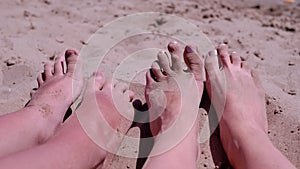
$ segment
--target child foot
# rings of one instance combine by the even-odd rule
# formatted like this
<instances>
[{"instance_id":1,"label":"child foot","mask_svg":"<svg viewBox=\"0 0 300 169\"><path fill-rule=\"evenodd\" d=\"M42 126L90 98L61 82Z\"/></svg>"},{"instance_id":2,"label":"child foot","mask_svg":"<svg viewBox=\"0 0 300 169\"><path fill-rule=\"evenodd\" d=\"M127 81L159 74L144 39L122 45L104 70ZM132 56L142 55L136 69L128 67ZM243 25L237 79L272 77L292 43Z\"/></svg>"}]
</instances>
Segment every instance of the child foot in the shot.
<instances>
[{"instance_id":1,"label":"child foot","mask_svg":"<svg viewBox=\"0 0 300 169\"><path fill-rule=\"evenodd\" d=\"M53 135L55 130L61 123L63 119L65 113L70 106L73 102L79 95L83 84L82 83L81 64L77 52L73 50L67 50L65 54L65 58L61 57L57 58L54 65L54 70L49 63L44 65L44 71L37 79L39 88L35 91L31 93L31 99L26 107L35 109L40 115L42 120L39 122L43 125L41 131L39 134L39 141L43 142ZM64 69L66 69L66 73L64 73ZM66 65L66 68L63 66Z\"/></svg>"},{"instance_id":2,"label":"child foot","mask_svg":"<svg viewBox=\"0 0 300 169\"><path fill-rule=\"evenodd\" d=\"M264 97L264 91L257 74L252 71L246 63L241 61L239 56L234 52L230 54L226 45L222 44L217 49L217 51L210 52L205 62L205 67L207 74L207 91L218 114L220 121L220 134L222 143L231 163L237 160L236 153L237 149L241 148L240 138L253 137L248 133L259 132L266 133L268 129L267 124L266 111ZM219 70L218 56L223 66L223 69Z\"/></svg>"},{"instance_id":3,"label":"child foot","mask_svg":"<svg viewBox=\"0 0 300 169\"><path fill-rule=\"evenodd\" d=\"M122 110L124 114L132 112L130 101L133 99L133 92L129 91L125 84L120 83L113 85L110 81L106 81L104 75L100 72L94 72L92 76L88 80L86 86L86 90L84 94L82 102L76 111L76 115L74 114L60 127L53 138L49 141L59 145L68 143L69 149L68 161L75 161L68 166L71 168L96 168L97 166L102 165L105 158L108 152L114 153L118 148L117 146L109 150L111 144L113 146L122 140L115 140L115 132L120 131L123 135L129 129L131 122L120 115L120 113L115 106L114 100L118 100L123 105L118 105L120 110ZM125 120L127 123L123 123Z\"/></svg>"},{"instance_id":4,"label":"child foot","mask_svg":"<svg viewBox=\"0 0 300 169\"><path fill-rule=\"evenodd\" d=\"M86 90L84 95L83 100L80 106L76 112L81 125L85 131L88 136L99 146L106 151L112 153L116 153L118 150L118 144L122 141L123 137L122 136L126 134L132 123L134 111L131 102L135 94L132 91L128 90L128 86L123 83L115 83L115 84L110 81L106 81L104 75L100 72L95 72L92 76L88 81Z\"/></svg>"}]
</instances>

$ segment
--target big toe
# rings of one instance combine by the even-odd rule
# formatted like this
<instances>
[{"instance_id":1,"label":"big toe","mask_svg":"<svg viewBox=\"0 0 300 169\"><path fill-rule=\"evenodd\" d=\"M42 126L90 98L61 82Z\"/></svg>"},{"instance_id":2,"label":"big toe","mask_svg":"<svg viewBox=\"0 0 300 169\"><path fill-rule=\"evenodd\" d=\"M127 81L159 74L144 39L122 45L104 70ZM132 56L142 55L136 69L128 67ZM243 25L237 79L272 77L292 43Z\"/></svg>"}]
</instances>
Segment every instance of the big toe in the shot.
<instances>
[{"instance_id":1,"label":"big toe","mask_svg":"<svg viewBox=\"0 0 300 169\"><path fill-rule=\"evenodd\" d=\"M81 62L80 62L78 53L74 50L70 50L70 49L65 52L65 58L67 65L67 67L66 74L69 75L69 76L77 79L77 78L81 78L81 69L82 67Z\"/></svg>"},{"instance_id":2,"label":"big toe","mask_svg":"<svg viewBox=\"0 0 300 169\"><path fill-rule=\"evenodd\" d=\"M180 56L181 52L180 54L180 47L177 41L173 41L168 44L168 50L170 53L171 54L172 68L173 71L178 72L182 71L182 66Z\"/></svg>"},{"instance_id":3,"label":"big toe","mask_svg":"<svg viewBox=\"0 0 300 169\"><path fill-rule=\"evenodd\" d=\"M194 75L196 80L199 81L204 81L204 69L203 62L200 56L195 53L193 49L189 46L186 46L184 52L184 60L189 69Z\"/></svg>"}]
</instances>

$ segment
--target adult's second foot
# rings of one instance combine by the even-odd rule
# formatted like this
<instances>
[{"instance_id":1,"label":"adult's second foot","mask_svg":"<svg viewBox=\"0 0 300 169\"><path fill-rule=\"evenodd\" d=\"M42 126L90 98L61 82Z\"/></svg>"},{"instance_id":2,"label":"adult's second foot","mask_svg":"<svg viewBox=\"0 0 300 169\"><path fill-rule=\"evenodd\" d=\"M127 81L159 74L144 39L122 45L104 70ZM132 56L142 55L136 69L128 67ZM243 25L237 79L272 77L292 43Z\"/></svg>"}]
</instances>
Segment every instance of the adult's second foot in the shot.
<instances>
[{"instance_id":1,"label":"adult's second foot","mask_svg":"<svg viewBox=\"0 0 300 169\"><path fill-rule=\"evenodd\" d=\"M223 131L226 127L230 130L240 128L239 126L243 126L256 129L266 133L268 129L268 127L266 115L265 98L264 90L260 82L258 75L253 71L249 67L246 63L241 61L240 57L234 52L230 54L226 45L222 43L215 52L212 51L207 58L205 64L207 75L207 89L213 104L218 114L221 119L220 124ZM219 67L218 58L221 60L222 68L220 71Z\"/></svg>"},{"instance_id":2,"label":"adult's second foot","mask_svg":"<svg viewBox=\"0 0 300 169\"><path fill-rule=\"evenodd\" d=\"M163 52L159 52L158 57L158 61L153 62L151 69L146 73L146 81L145 96L149 108L150 120L150 126L152 133L155 137L154 149L152 149L151 156L146 165L146 168L181 168L185 167L190 168L196 168L195 164L197 159L198 147L199 146L197 140L198 133L197 116L199 103L202 95L203 84L201 74L201 72L196 72L196 70L201 70L202 62L196 63L194 61L198 57L188 46L185 50L184 59L190 71L184 71L181 63L179 45L175 42L171 42L168 46L172 61L170 64L167 54ZM170 134L163 136L166 132L170 132ZM165 161L174 161L171 163L165 163ZM190 124L190 130L186 130ZM176 133L171 131L176 129ZM166 152L164 151L170 149L170 151ZM179 156L184 154L184 156Z\"/></svg>"},{"instance_id":3,"label":"adult's second foot","mask_svg":"<svg viewBox=\"0 0 300 169\"><path fill-rule=\"evenodd\" d=\"M222 143L230 162L234 168L294 168L290 163L272 144L267 135L268 126L267 122L265 100L263 88L257 74L249 68L249 66L244 62L242 62L239 56L235 52L231 53L228 52L228 48L224 43L217 48L217 51L211 51L205 62L205 67L207 75L207 90L213 105L216 110L219 117L220 134ZM218 60L220 60L222 65L222 69L219 69L219 65Z\"/></svg>"}]
</instances>

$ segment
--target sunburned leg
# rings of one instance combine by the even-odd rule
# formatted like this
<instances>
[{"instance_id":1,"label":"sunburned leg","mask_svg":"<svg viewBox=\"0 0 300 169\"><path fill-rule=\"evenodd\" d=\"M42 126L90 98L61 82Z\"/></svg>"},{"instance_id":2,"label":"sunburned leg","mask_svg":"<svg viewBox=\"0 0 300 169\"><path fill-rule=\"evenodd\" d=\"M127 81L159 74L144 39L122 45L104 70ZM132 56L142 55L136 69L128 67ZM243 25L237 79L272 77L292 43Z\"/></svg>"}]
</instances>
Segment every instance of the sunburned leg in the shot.
<instances>
[{"instance_id":1,"label":"sunburned leg","mask_svg":"<svg viewBox=\"0 0 300 169\"><path fill-rule=\"evenodd\" d=\"M47 169L60 168L58 169L70 168L74 169L93 168L100 165L104 160L106 155L106 151L98 146L95 142L90 139L85 131L82 127L76 115L72 115L58 130L55 135L44 144L35 147L28 150L11 155L4 158L0 159L0 169L4 169L8 168L13 169L25 168L38 169L42 168ZM118 96L118 99L122 100L123 103L120 108L124 110L129 110L130 101L133 97L133 92L127 90L126 86L119 83L117 83L114 88L110 82L105 82L104 76L99 72L97 72L89 79L83 101L78 110L88 112L95 111L89 109L89 104L91 96L95 96L100 110L108 111L102 117L106 119L111 126L116 130L119 126L121 117L118 112L114 107L112 98L110 94L111 91ZM93 119L89 122L98 130L100 125L94 123ZM81 106L84 109L80 110ZM99 135L99 137L105 137L100 135ZM111 138L105 138L108 140Z\"/></svg>"},{"instance_id":2,"label":"sunburned leg","mask_svg":"<svg viewBox=\"0 0 300 169\"><path fill-rule=\"evenodd\" d=\"M221 141L229 159L234 168L249 169L283 168L288 169L296 169L272 144L267 135L268 126L267 122L263 88L256 73L250 70L246 63L241 61L236 53L229 54L227 45L222 44L217 49L217 51L212 51L206 60L205 65L207 76L207 90L220 119L220 129ZM220 70L218 65L218 56L224 68Z\"/></svg>"},{"instance_id":3,"label":"sunburned leg","mask_svg":"<svg viewBox=\"0 0 300 169\"><path fill-rule=\"evenodd\" d=\"M152 134L158 135L166 131L171 126L178 116L178 113L186 113L192 110L187 108L194 107L193 111L198 112L198 107L203 91L203 64L200 58L190 47L186 47L184 53L184 59L191 72L184 72L179 57L181 55L179 45L175 42L171 42L168 47L170 54L171 52L172 67L169 66L168 56L161 52L158 55L158 64L154 62L151 69L152 73L152 76L149 70L146 76L147 82L145 91L145 95L149 109L150 117L160 112L163 101L158 95L155 95L155 91L159 90L164 93L166 106L161 115L160 118L150 123ZM198 120L191 122L186 121L186 124L193 125L191 129L183 139L174 147L168 151L161 154L150 157L146 163L145 167L150 169L155 168L196 168L196 164L199 146L197 141L198 131L199 129L197 124ZM166 140L159 140L155 139L154 149L161 142ZM176 87L176 82L183 84L180 89ZM167 138L167 140L171 140L174 138ZM194 80L194 79L196 79L196 84Z\"/></svg>"},{"instance_id":4,"label":"sunburned leg","mask_svg":"<svg viewBox=\"0 0 300 169\"><path fill-rule=\"evenodd\" d=\"M68 108L78 96L82 88L82 84L80 68L80 64L78 61L78 56L76 52L72 50L66 50L65 57L59 57L54 64L54 70L50 64L45 64L44 69L44 73L38 77L38 83L39 87L38 90L32 93L32 98L26 107L20 110L0 117L0 133L1 137L0 142L0 157L19 151L26 149L44 142L50 137L52 136L55 130L61 123L64 115ZM66 74L63 70L66 69ZM72 91L72 86L75 89ZM75 72L75 65L77 67ZM64 68L63 64L67 67Z\"/></svg>"},{"instance_id":5,"label":"sunburned leg","mask_svg":"<svg viewBox=\"0 0 300 169\"><path fill-rule=\"evenodd\" d=\"M14 169L25 168L38 169L42 168L45 169L51 169L55 168L62 169L67 169L71 168L74 169L91 168L99 164L104 158L106 153L93 143L84 132L81 127L76 117L76 115L72 115L58 132L57 135L52 138L44 144L32 148L27 150L10 155L0 159L0 169L8 169L6 168Z\"/></svg>"}]
</instances>

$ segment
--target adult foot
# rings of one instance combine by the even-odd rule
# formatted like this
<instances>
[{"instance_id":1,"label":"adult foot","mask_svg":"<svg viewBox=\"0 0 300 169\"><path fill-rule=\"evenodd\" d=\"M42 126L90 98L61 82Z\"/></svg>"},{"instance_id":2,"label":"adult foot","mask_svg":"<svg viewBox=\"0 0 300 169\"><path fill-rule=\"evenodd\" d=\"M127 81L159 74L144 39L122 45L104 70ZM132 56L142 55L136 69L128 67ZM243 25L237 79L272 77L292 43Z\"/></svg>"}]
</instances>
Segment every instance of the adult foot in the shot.
<instances>
[{"instance_id":1,"label":"adult foot","mask_svg":"<svg viewBox=\"0 0 300 169\"><path fill-rule=\"evenodd\" d=\"M145 97L149 108L150 120L151 120L150 125L152 133L155 137L155 143L151 155L158 155L151 158L147 164L147 167L152 168L161 167L159 168L169 167L182 168L181 164L187 165L187 164L194 168L197 157L198 149L198 144L197 140L198 132L197 120L198 108L203 89L203 79L202 75L203 65L200 58L188 45L185 49L184 54L184 59L190 71L184 71L182 65L180 56L181 54L179 44L176 42L172 42L168 45L168 49L171 55L172 66L169 62L167 54L163 52L159 52L158 57L158 61L153 63L151 68L146 75L146 80ZM175 162L163 165L162 166L163 161L168 161L170 160ZM168 146L168 152L165 152L165 146ZM166 136L159 137L170 131L170 134L166 134ZM180 156L180 160L173 160L179 157ZM172 130L176 129L176 135ZM179 155L185 154L184 157ZM178 138L180 139L178 143Z\"/></svg>"},{"instance_id":2,"label":"adult foot","mask_svg":"<svg viewBox=\"0 0 300 169\"><path fill-rule=\"evenodd\" d=\"M72 50L67 50L65 53L65 57L58 57L55 62L54 67L47 63L44 66L44 72L38 76L38 90L31 93L31 99L26 107L35 109L39 114L42 117L40 122L38 122L42 124L41 132L39 134L39 142L43 142L53 135L56 128L60 125L67 110L79 95L81 91L83 85L81 67L81 62L79 61L79 57L76 51Z\"/></svg>"},{"instance_id":3,"label":"adult foot","mask_svg":"<svg viewBox=\"0 0 300 169\"><path fill-rule=\"evenodd\" d=\"M252 133L261 133L267 135L268 125L267 123L264 90L256 73L250 69L246 63L241 61L240 57L234 52L230 54L226 45L222 44L217 49L217 51L211 51L205 62L205 66L207 74L207 90L210 97L220 119L220 134L222 143L231 163L235 166L238 153L237 152L241 147L241 143L240 141L241 137L249 138L253 137ZM222 64L222 69L219 68L218 58Z\"/></svg>"}]
</instances>

